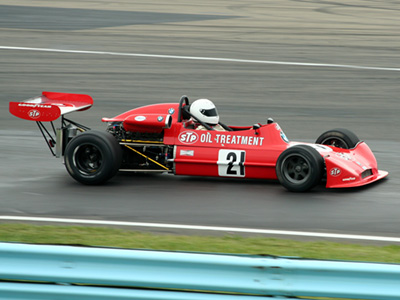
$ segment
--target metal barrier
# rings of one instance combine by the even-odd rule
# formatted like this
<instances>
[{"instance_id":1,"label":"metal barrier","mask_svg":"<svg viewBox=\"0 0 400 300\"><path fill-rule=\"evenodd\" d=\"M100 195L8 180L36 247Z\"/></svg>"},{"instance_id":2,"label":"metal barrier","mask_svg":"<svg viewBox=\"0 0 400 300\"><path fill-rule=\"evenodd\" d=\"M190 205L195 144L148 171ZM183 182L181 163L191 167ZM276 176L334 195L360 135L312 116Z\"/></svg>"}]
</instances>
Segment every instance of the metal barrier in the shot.
<instances>
[{"instance_id":1,"label":"metal barrier","mask_svg":"<svg viewBox=\"0 0 400 300\"><path fill-rule=\"evenodd\" d=\"M393 264L317 260L283 257L175 252L68 246L37 245L6 243L0 243L0 299L148 299L161 300L170 299L219 300L238 298L245 300L275 296L277 300L286 297L320 297L366 299L400 299L400 265Z\"/></svg>"}]
</instances>

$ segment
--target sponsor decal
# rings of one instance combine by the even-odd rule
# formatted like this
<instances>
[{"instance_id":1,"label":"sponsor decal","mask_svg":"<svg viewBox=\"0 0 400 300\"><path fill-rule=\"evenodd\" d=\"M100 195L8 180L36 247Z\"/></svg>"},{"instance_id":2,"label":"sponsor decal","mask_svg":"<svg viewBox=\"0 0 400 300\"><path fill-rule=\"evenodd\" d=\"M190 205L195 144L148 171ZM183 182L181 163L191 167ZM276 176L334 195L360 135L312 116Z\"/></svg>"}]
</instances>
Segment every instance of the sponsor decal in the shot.
<instances>
[{"instance_id":1,"label":"sponsor decal","mask_svg":"<svg viewBox=\"0 0 400 300\"><path fill-rule=\"evenodd\" d=\"M367 170L368 169L365 165L364 167L361 162L357 161L355 162L361 167L362 167L363 170Z\"/></svg>"},{"instance_id":2,"label":"sponsor decal","mask_svg":"<svg viewBox=\"0 0 400 300\"><path fill-rule=\"evenodd\" d=\"M206 133L202 133L199 138L197 133L193 131L185 131L180 133L178 137L179 141L186 144L192 144L198 141L202 143L212 144L217 143L215 144L230 145L243 145L258 146L262 146L265 138L256 136L246 136L226 134L215 134L215 136L208 132Z\"/></svg>"},{"instance_id":3,"label":"sponsor decal","mask_svg":"<svg viewBox=\"0 0 400 300\"><path fill-rule=\"evenodd\" d=\"M340 175L341 173L341 169L339 168L332 168L330 171L330 175L336 177Z\"/></svg>"},{"instance_id":4,"label":"sponsor decal","mask_svg":"<svg viewBox=\"0 0 400 300\"><path fill-rule=\"evenodd\" d=\"M340 152L339 152L335 154L337 155L335 156L337 156L345 160L349 160L347 161L351 160L351 156L348 154Z\"/></svg>"},{"instance_id":5,"label":"sponsor decal","mask_svg":"<svg viewBox=\"0 0 400 300\"><path fill-rule=\"evenodd\" d=\"M41 114L40 111L34 109L30 109L32 110L29 110L28 114L30 118L35 119L39 118Z\"/></svg>"},{"instance_id":6,"label":"sponsor decal","mask_svg":"<svg viewBox=\"0 0 400 300\"><path fill-rule=\"evenodd\" d=\"M135 119L137 121L142 121L146 120L146 117L144 116L136 116Z\"/></svg>"},{"instance_id":7,"label":"sponsor decal","mask_svg":"<svg viewBox=\"0 0 400 300\"><path fill-rule=\"evenodd\" d=\"M197 133L196 132L188 131L183 131L185 132L181 132L178 137L179 141L185 144L192 144L198 141L199 139L199 137Z\"/></svg>"},{"instance_id":8,"label":"sponsor decal","mask_svg":"<svg viewBox=\"0 0 400 300\"><path fill-rule=\"evenodd\" d=\"M194 156L194 150L180 150L180 155L183 156Z\"/></svg>"},{"instance_id":9,"label":"sponsor decal","mask_svg":"<svg viewBox=\"0 0 400 300\"><path fill-rule=\"evenodd\" d=\"M175 109L174 108L169 108L168 113L172 115L173 113L174 115Z\"/></svg>"},{"instance_id":10,"label":"sponsor decal","mask_svg":"<svg viewBox=\"0 0 400 300\"><path fill-rule=\"evenodd\" d=\"M283 141L287 143L289 143L289 141L284 132L281 130L280 133L280 135Z\"/></svg>"},{"instance_id":11,"label":"sponsor decal","mask_svg":"<svg viewBox=\"0 0 400 300\"><path fill-rule=\"evenodd\" d=\"M161 116L157 116L159 117L157 118L158 122L161 122L165 119Z\"/></svg>"},{"instance_id":12,"label":"sponsor decal","mask_svg":"<svg viewBox=\"0 0 400 300\"><path fill-rule=\"evenodd\" d=\"M356 164L360 166L364 171L368 169L367 167L362 165L363 164L358 161L356 161Z\"/></svg>"},{"instance_id":13,"label":"sponsor decal","mask_svg":"<svg viewBox=\"0 0 400 300\"><path fill-rule=\"evenodd\" d=\"M223 144L232 145L245 145L262 146L265 137L247 136L236 135L224 134L216 134L214 138L210 133L205 133L201 135L200 140L203 143L211 143Z\"/></svg>"},{"instance_id":14,"label":"sponsor decal","mask_svg":"<svg viewBox=\"0 0 400 300\"><path fill-rule=\"evenodd\" d=\"M49 105L40 104L30 103L19 103L18 106L25 107L40 108L50 108L53 106Z\"/></svg>"},{"instance_id":15,"label":"sponsor decal","mask_svg":"<svg viewBox=\"0 0 400 300\"><path fill-rule=\"evenodd\" d=\"M356 177L349 177L347 178L343 178L342 180L343 182L352 181L356 180Z\"/></svg>"}]
</instances>

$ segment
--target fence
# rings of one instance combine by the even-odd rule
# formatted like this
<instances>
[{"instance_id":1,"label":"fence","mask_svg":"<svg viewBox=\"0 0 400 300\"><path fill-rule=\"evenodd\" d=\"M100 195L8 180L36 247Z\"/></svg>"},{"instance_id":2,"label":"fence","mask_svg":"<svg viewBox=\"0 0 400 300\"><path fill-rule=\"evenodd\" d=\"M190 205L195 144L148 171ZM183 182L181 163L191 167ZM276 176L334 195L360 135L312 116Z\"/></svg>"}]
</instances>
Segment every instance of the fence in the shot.
<instances>
[{"instance_id":1,"label":"fence","mask_svg":"<svg viewBox=\"0 0 400 300\"><path fill-rule=\"evenodd\" d=\"M165 299L221 300L234 298L240 300L257 299L272 296L282 299L286 297L319 297L369 299L400 299L400 264L390 264L318 260L283 257L175 252L68 246L0 243L0 299L118 299L167 300Z\"/></svg>"}]
</instances>

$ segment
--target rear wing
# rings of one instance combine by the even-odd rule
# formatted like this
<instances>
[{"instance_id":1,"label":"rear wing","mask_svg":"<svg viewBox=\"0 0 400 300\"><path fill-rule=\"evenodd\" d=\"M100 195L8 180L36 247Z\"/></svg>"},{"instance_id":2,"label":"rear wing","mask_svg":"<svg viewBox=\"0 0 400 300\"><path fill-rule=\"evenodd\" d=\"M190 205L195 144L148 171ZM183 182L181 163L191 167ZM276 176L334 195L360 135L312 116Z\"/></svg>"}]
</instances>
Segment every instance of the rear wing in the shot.
<instances>
[{"instance_id":1,"label":"rear wing","mask_svg":"<svg viewBox=\"0 0 400 300\"><path fill-rule=\"evenodd\" d=\"M10 113L19 118L36 122L50 150L54 156L59 157L63 155L66 145L76 134L78 130L81 131L89 130L89 128L65 118L64 115L75 111L81 111L89 109L93 104L93 100L91 96L82 94L60 93L43 91L41 96L34 97L20 102L9 102L9 109ZM57 130L52 122L56 120L61 117L61 125ZM54 134L51 134L50 132L42 122L50 122ZM57 151L52 150L55 146Z\"/></svg>"},{"instance_id":2,"label":"rear wing","mask_svg":"<svg viewBox=\"0 0 400 300\"><path fill-rule=\"evenodd\" d=\"M32 121L45 122L51 122L63 115L75 111L80 111L88 109L93 105L93 99L89 95L48 92L44 91L41 96L32 98L19 102L10 102L9 107L10 113L19 118Z\"/></svg>"}]
</instances>

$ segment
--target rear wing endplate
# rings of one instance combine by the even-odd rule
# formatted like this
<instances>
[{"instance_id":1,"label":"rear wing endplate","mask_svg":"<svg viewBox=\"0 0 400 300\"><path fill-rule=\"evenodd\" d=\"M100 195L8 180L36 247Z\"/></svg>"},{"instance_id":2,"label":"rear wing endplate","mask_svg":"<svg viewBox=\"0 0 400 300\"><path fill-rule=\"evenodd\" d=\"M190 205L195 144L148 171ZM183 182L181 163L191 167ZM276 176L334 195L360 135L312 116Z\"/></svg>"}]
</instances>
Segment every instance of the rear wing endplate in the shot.
<instances>
[{"instance_id":1,"label":"rear wing endplate","mask_svg":"<svg viewBox=\"0 0 400 300\"><path fill-rule=\"evenodd\" d=\"M10 113L19 118L36 122L52 154L57 157L64 155L64 151L67 144L76 134L77 131L82 131L89 130L89 128L65 118L64 115L70 112L88 110L93 104L93 100L91 96L82 94L78 94L51 92L43 91L41 96L34 97L20 102L9 102L9 109ZM60 128L55 129L53 122L59 118L61 115L61 124ZM42 122L50 122L53 134L46 127ZM56 147L55 151L52 149Z\"/></svg>"}]
</instances>

